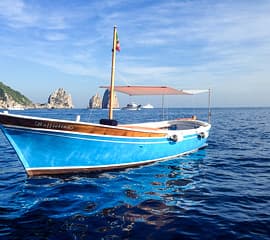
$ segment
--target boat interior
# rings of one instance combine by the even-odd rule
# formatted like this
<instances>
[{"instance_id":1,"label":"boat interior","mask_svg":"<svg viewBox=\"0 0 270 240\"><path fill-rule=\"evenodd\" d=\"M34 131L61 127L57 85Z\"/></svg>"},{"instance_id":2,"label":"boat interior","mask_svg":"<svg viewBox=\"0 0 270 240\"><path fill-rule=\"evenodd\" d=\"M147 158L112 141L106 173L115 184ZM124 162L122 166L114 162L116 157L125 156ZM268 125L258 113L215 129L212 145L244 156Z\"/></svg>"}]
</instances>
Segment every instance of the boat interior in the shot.
<instances>
[{"instance_id":1,"label":"boat interior","mask_svg":"<svg viewBox=\"0 0 270 240\"><path fill-rule=\"evenodd\" d=\"M203 127L207 126L206 123L190 118L190 119L184 118L186 119L180 119L168 121L154 122L143 123L137 124L132 124L118 125L118 126L126 128L138 129L143 130L185 130L196 129L203 126Z\"/></svg>"}]
</instances>

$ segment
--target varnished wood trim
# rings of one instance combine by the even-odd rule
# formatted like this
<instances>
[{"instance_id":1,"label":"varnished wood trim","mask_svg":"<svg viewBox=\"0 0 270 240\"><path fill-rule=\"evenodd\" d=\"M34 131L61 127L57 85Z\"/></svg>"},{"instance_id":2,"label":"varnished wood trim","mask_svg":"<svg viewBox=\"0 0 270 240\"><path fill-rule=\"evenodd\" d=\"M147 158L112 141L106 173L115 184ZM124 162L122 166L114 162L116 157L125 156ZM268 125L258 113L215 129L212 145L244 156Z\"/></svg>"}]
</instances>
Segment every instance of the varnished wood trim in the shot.
<instances>
[{"instance_id":1,"label":"varnished wood trim","mask_svg":"<svg viewBox=\"0 0 270 240\"><path fill-rule=\"evenodd\" d=\"M89 134L106 135L116 136L139 137L163 137L167 135L164 133L158 132L153 129L139 128L133 128L133 129L126 127L118 127L105 125L95 124L80 123L68 121L60 121L52 119L47 120L40 118L32 118L34 119L23 117L13 116L6 114L0 114L0 123L4 125L16 126L19 127L25 127L35 129L39 129L54 130L70 132L85 133Z\"/></svg>"}]
</instances>

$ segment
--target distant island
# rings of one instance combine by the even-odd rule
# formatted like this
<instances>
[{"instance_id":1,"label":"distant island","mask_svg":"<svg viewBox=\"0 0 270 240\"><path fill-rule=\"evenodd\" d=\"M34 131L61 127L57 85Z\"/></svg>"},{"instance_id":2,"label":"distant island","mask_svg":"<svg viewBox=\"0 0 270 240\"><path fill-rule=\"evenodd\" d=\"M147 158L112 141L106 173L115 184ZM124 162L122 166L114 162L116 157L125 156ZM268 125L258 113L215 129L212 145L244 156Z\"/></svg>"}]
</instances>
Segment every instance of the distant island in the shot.
<instances>
[{"instance_id":1,"label":"distant island","mask_svg":"<svg viewBox=\"0 0 270 240\"><path fill-rule=\"evenodd\" d=\"M30 108L34 108L34 105L31 100L30 100L19 92L19 91L14 90L8 86L1 82L0 83L0 108L8 109L15 108L23 108L27 107Z\"/></svg>"},{"instance_id":2,"label":"distant island","mask_svg":"<svg viewBox=\"0 0 270 240\"><path fill-rule=\"evenodd\" d=\"M28 98L18 91L13 89L0 81L0 109L5 109L14 110L47 108L48 109L70 109L75 107L72 102L72 98L70 94L62 88L57 89L49 95L47 103L34 103ZM107 88L104 93L102 98L98 93L90 98L88 108L95 109L105 108L105 109L109 108L110 98L110 92ZM120 105L117 97L114 92L114 104L113 108L119 108Z\"/></svg>"},{"instance_id":3,"label":"distant island","mask_svg":"<svg viewBox=\"0 0 270 240\"><path fill-rule=\"evenodd\" d=\"M17 110L21 109L44 108L54 109L54 108L58 109L63 108L72 108L74 107L72 101L71 95L68 93L62 88L60 88L55 91L49 96L48 101L47 103L41 103L43 104L35 103L34 103L25 96L18 91L15 90L1 82L0 83L0 108L3 109L13 109Z\"/></svg>"}]
</instances>

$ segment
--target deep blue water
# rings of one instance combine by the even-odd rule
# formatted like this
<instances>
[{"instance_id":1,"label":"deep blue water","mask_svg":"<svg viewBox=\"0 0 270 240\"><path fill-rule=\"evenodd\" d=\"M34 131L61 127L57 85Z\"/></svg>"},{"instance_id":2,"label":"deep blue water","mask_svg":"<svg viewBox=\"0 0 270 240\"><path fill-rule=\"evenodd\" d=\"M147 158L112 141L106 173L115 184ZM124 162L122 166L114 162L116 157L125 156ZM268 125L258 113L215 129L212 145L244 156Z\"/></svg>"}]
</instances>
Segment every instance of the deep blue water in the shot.
<instances>
[{"instance_id":1,"label":"deep blue water","mask_svg":"<svg viewBox=\"0 0 270 240\"><path fill-rule=\"evenodd\" d=\"M270 239L270 108L237 108L233 109L212 109L212 127L207 148L196 153L176 159L142 167L118 171L113 171L96 174L85 174L58 176L51 177L47 176L28 178L15 153L4 136L0 132L0 239L155 239ZM75 119L76 115L80 114L82 120L96 122L101 118L106 117L107 112L103 110L75 110L29 110L19 112L23 114L59 118ZM162 113L158 109L138 111L115 111L115 116L121 123L144 121L159 119ZM194 114L206 120L206 109L167 109L168 118L185 117Z\"/></svg>"}]
</instances>

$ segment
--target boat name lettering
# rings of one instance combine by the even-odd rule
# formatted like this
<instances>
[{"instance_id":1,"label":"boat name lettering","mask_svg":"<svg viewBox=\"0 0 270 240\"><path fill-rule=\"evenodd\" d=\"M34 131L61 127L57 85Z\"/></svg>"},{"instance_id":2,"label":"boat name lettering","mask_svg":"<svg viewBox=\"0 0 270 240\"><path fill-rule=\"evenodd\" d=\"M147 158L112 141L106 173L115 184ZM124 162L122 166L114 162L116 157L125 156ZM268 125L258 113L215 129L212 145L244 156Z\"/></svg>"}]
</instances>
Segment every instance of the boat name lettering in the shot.
<instances>
[{"instance_id":1,"label":"boat name lettering","mask_svg":"<svg viewBox=\"0 0 270 240\"><path fill-rule=\"evenodd\" d=\"M46 128L51 129L58 129L73 130L74 127L71 125L69 125L61 123L53 123L49 122L35 121L35 126L38 127Z\"/></svg>"}]
</instances>

